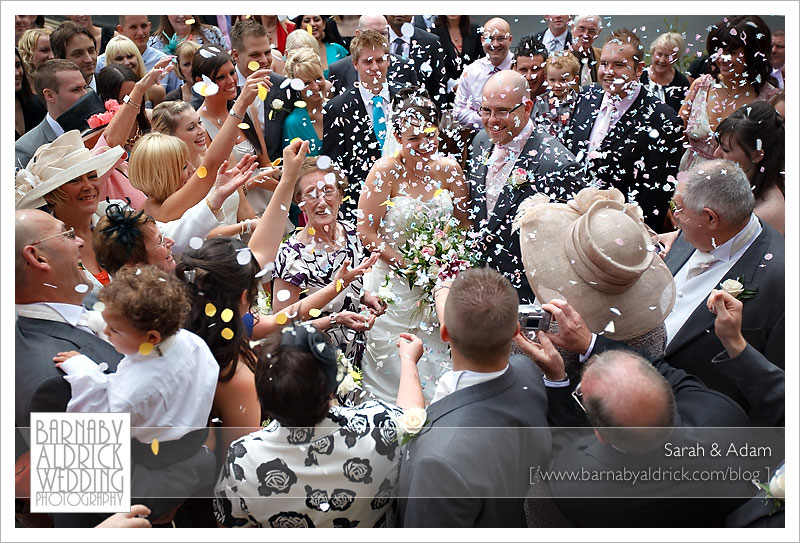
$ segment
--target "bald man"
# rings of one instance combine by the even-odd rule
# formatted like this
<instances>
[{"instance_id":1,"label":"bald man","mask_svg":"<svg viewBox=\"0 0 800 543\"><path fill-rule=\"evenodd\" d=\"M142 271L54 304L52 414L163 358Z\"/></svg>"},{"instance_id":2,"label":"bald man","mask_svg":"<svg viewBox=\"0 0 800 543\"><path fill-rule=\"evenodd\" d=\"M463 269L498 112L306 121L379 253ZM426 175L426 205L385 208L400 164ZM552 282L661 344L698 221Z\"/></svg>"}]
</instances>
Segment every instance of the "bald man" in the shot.
<instances>
[{"instance_id":1,"label":"bald man","mask_svg":"<svg viewBox=\"0 0 800 543\"><path fill-rule=\"evenodd\" d=\"M392 95L398 90L407 86L423 86L418 77L417 72L412 63L396 55L390 55L390 64L387 77ZM329 80L332 84L332 96L336 96L353 87L359 79L358 73L354 66L352 55L348 56L335 62L329 66ZM355 32L355 36L366 30L374 30L383 34L388 38L389 34L387 18L382 15L361 15Z\"/></svg>"},{"instance_id":2,"label":"bald man","mask_svg":"<svg viewBox=\"0 0 800 543\"><path fill-rule=\"evenodd\" d=\"M585 426L581 412L595 432L571 441L567 432L559 431L553 435L554 448L558 447L550 466L550 472L589 472L656 469L663 467L691 470L723 469L722 462L707 458L679 458L671 464L664 445L681 446L701 445L708 451L715 438L710 429L748 427L750 420L734 400L708 388L697 378L671 366L661 359L652 363L623 343L597 336L578 387L574 387L565 373L563 360L553 344L583 355L592 336L581 316L567 303L559 301L544 307L551 311L563 332L556 334L539 334L539 343L533 343L518 335L516 339L521 349L542 371L548 398L548 419L551 426L563 428ZM712 496L688 480L653 479L633 487L630 482L557 480L550 478L548 485L559 509L576 527L722 526L724 517L745 500L713 498L677 499L683 496ZM748 481L731 481L728 496L749 496ZM591 499L614 496L618 499Z\"/></svg>"},{"instance_id":3,"label":"bald man","mask_svg":"<svg viewBox=\"0 0 800 543\"><path fill-rule=\"evenodd\" d=\"M456 120L464 127L480 130L482 125L478 111L481 105L481 98L484 85L492 75L503 70L511 69L513 56L510 50L513 37L508 22L501 18L493 18L484 23L481 41L485 56L480 58L466 67L460 77L454 103L453 114Z\"/></svg>"},{"instance_id":4,"label":"bald man","mask_svg":"<svg viewBox=\"0 0 800 543\"><path fill-rule=\"evenodd\" d=\"M556 139L536 129L529 117L534 103L529 98L527 81L521 73L505 69L490 77L483 87L479 112L483 130L475 137L468 166L471 203L471 218L481 236L482 259L485 265L505 275L516 289L521 303L531 303L534 297L525 275L520 254L519 233L512 230L512 223L520 203L537 192L548 194L553 198L563 199L580 188L578 166L573 155Z\"/></svg>"}]
</instances>

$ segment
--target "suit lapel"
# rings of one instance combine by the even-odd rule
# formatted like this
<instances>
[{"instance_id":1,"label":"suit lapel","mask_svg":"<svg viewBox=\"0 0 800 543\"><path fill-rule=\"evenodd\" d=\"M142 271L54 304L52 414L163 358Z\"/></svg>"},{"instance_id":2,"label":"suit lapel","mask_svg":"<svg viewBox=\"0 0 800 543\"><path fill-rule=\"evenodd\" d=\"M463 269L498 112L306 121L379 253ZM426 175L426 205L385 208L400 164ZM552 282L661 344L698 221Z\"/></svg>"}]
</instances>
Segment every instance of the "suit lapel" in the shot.
<instances>
[{"instance_id":1,"label":"suit lapel","mask_svg":"<svg viewBox=\"0 0 800 543\"><path fill-rule=\"evenodd\" d=\"M476 139L481 139L480 143L475 143L480 147L476 147L474 157L475 164L472 165L473 172L471 175L470 192L471 200L478 205L478 211L476 219L476 225L487 219L486 198L486 185L485 180L488 169L486 162L492 150L488 137L484 142L481 138L480 132Z\"/></svg>"},{"instance_id":2,"label":"suit lapel","mask_svg":"<svg viewBox=\"0 0 800 543\"><path fill-rule=\"evenodd\" d=\"M578 106L572 124L572 129L574 133L572 140L572 152L577 155L581 150L585 150L588 144L593 126L598 115L600 106L602 99L602 92L597 92L590 87L585 97Z\"/></svg>"},{"instance_id":3,"label":"suit lapel","mask_svg":"<svg viewBox=\"0 0 800 543\"><path fill-rule=\"evenodd\" d=\"M695 250L695 248L685 240L681 233L679 235L666 257L665 262L674 277L687 261Z\"/></svg>"},{"instance_id":4,"label":"suit lapel","mask_svg":"<svg viewBox=\"0 0 800 543\"><path fill-rule=\"evenodd\" d=\"M522 195L527 193L524 187L515 188L506 183L499 195L491 216L487 224L487 230L493 232L497 230L502 222L505 222L507 215L514 207ZM534 128L534 131L525 144L520 154L516 160L512 172L518 168L524 169L529 175L533 176L538 169L539 160L531 161L529 154L533 148L538 145L539 139ZM534 169L529 169L532 165Z\"/></svg>"},{"instance_id":5,"label":"suit lapel","mask_svg":"<svg viewBox=\"0 0 800 543\"><path fill-rule=\"evenodd\" d=\"M614 126L601 143L600 149L615 149L618 147L617 142L621 139L636 126L643 117L644 110L646 106L644 100L647 92L644 88L640 86L639 93L636 99L622 117L616 122Z\"/></svg>"}]
</instances>

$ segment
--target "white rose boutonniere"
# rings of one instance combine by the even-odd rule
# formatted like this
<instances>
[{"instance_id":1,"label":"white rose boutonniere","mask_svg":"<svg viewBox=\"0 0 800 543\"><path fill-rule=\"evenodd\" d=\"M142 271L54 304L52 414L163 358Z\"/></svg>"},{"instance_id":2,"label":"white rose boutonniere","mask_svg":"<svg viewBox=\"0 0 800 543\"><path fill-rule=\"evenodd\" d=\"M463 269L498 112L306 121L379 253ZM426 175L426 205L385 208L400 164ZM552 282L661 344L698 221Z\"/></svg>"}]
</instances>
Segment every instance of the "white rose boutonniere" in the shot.
<instances>
[{"instance_id":1,"label":"white rose boutonniere","mask_svg":"<svg viewBox=\"0 0 800 543\"><path fill-rule=\"evenodd\" d=\"M412 438L418 434L427 422L427 414L425 409L416 407L403 410L403 415L395 419L399 438L399 443L402 445L408 442Z\"/></svg>"},{"instance_id":2,"label":"white rose boutonniere","mask_svg":"<svg viewBox=\"0 0 800 543\"><path fill-rule=\"evenodd\" d=\"M744 278L741 276L735 279L730 278L723 281L720 285L720 289L736 298L741 300L753 298L758 293L757 289L744 289Z\"/></svg>"},{"instance_id":3,"label":"white rose boutonniere","mask_svg":"<svg viewBox=\"0 0 800 543\"><path fill-rule=\"evenodd\" d=\"M768 484L761 483L757 480L753 480L754 485L765 491L765 502L772 501L772 508L770 514L771 515L782 508L785 502L785 465L782 465L773 475Z\"/></svg>"},{"instance_id":4,"label":"white rose boutonniere","mask_svg":"<svg viewBox=\"0 0 800 543\"><path fill-rule=\"evenodd\" d=\"M525 184L530 182L529 173L521 168L515 168L512 172L511 176L506 180L506 184L510 185L514 189L520 188Z\"/></svg>"},{"instance_id":5,"label":"white rose boutonniere","mask_svg":"<svg viewBox=\"0 0 800 543\"><path fill-rule=\"evenodd\" d=\"M277 98L272 101L271 105L271 109L268 116L268 120L273 120L275 112L284 111L284 104L283 100Z\"/></svg>"}]
</instances>

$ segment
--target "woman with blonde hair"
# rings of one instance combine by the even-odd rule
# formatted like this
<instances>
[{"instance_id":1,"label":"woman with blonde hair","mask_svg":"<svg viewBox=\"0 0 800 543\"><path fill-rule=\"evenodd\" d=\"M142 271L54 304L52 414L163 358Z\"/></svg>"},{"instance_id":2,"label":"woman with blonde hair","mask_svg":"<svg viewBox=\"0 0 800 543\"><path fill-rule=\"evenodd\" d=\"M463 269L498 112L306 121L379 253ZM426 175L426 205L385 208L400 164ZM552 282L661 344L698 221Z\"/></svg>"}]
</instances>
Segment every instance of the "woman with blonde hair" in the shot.
<instances>
[{"instance_id":1,"label":"woman with blonde hair","mask_svg":"<svg viewBox=\"0 0 800 543\"><path fill-rule=\"evenodd\" d=\"M680 33L674 32L668 32L658 36L650 45L651 64L643 72L641 78L642 83L648 91L678 112L689 88L689 82L686 76L675 68L675 63L681 58L684 47L684 41Z\"/></svg>"},{"instance_id":2,"label":"woman with blonde hair","mask_svg":"<svg viewBox=\"0 0 800 543\"><path fill-rule=\"evenodd\" d=\"M113 64L120 64L130 69L140 80L146 73L146 69L145 64L136 44L130 39L123 35L116 35L107 43L105 55L106 61L106 66ZM155 105L163 101L166 94L164 87L160 84L156 83L148 89L145 95L145 99Z\"/></svg>"},{"instance_id":3,"label":"woman with blonde hair","mask_svg":"<svg viewBox=\"0 0 800 543\"><path fill-rule=\"evenodd\" d=\"M300 99L293 110L285 119L282 130L284 148L296 137L310 141L309 156L316 156L321 152L323 132L323 107L331 84L324 78L319 56L314 49L306 48L291 50L287 57L285 69L287 78L301 80L305 86L299 90ZM299 102L306 106L297 106Z\"/></svg>"},{"instance_id":4,"label":"woman with blonde hair","mask_svg":"<svg viewBox=\"0 0 800 543\"><path fill-rule=\"evenodd\" d=\"M290 51L302 48L309 48L317 52L318 45L315 38L305 30L298 29L293 31L287 36L284 55L287 59Z\"/></svg>"},{"instance_id":5,"label":"woman with blonde hair","mask_svg":"<svg viewBox=\"0 0 800 543\"><path fill-rule=\"evenodd\" d=\"M25 31L20 38L18 48L21 59L24 65L31 89L34 89L33 80L33 76L40 65L48 60L55 58L50 45L49 35L53 32L47 28L34 28Z\"/></svg>"}]
</instances>

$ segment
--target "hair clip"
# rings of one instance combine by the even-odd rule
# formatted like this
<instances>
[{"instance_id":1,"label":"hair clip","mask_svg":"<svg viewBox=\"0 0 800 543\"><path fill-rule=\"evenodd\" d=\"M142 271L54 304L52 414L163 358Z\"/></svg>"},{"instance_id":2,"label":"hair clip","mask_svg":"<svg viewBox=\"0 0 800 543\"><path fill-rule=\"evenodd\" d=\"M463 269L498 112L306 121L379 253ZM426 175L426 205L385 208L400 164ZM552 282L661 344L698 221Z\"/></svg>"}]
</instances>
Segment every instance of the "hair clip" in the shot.
<instances>
[{"instance_id":1,"label":"hair clip","mask_svg":"<svg viewBox=\"0 0 800 543\"><path fill-rule=\"evenodd\" d=\"M183 272L185 281L188 283L194 283L196 278L196 270L194 269L188 269Z\"/></svg>"}]
</instances>

